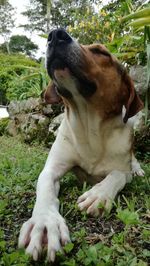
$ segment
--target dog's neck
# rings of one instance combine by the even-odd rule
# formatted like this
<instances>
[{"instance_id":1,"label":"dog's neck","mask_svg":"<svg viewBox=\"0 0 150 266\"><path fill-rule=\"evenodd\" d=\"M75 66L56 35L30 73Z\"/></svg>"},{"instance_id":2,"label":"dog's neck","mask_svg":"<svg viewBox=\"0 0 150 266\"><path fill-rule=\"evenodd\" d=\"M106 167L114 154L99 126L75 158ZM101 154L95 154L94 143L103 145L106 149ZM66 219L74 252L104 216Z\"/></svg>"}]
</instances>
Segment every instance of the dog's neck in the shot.
<instances>
[{"instance_id":1,"label":"dog's neck","mask_svg":"<svg viewBox=\"0 0 150 266\"><path fill-rule=\"evenodd\" d=\"M99 134L100 128L101 118L98 114L92 107L89 103L87 99L86 99L81 95L80 94L76 88L77 87L73 87L72 89L71 87L72 98L67 100L64 100L65 106L65 118L72 136L79 139L77 140L80 142L88 142L90 138L91 140L91 135L98 134Z\"/></svg>"},{"instance_id":2,"label":"dog's neck","mask_svg":"<svg viewBox=\"0 0 150 266\"><path fill-rule=\"evenodd\" d=\"M78 90L76 86L76 83L72 79L68 81L70 82L65 82L64 87L69 91L72 96L72 97L67 99L63 98L65 106L65 119L68 125L68 127L71 133L75 138L79 138L78 142L81 140L81 142L90 142L91 139L95 137L95 138L99 138L101 134L101 128L108 122L104 121L99 112L91 105L89 100L83 97ZM120 119L118 119L118 116L114 117L109 120L109 124L110 124L110 120L112 120L113 127L114 126L119 123L122 123L121 114L120 115Z\"/></svg>"}]
</instances>

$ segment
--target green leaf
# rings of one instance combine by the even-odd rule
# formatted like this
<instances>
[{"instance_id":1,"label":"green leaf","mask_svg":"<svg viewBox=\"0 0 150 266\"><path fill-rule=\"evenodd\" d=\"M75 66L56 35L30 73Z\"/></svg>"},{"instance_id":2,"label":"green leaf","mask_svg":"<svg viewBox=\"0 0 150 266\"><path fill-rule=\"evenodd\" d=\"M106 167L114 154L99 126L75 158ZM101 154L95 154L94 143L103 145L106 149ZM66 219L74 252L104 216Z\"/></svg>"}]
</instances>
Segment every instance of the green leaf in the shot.
<instances>
[{"instance_id":1,"label":"green leaf","mask_svg":"<svg viewBox=\"0 0 150 266\"><path fill-rule=\"evenodd\" d=\"M71 243L67 243L64 248L64 250L67 254L71 252L74 246L74 244L70 242Z\"/></svg>"},{"instance_id":2,"label":"green leaf","mask_svg":"<svg viewBox=\"0 0 150 266\"><path fill-rule=\"evenodd\" d=\"M137 19L133 21L126 25L128 26L132 26L136 28L148 25L150 25L150 16L147 17L138 19Z\"/></svg>"},{"instance_id":3,"label":"green leaf","mask_svg":"<svg viewBox=\"0 0 150 266\"><path fill-rule=\"evenodd\" d=\"M122 21L129 20L130 19L141 18L145 17L150 16L150 7L143 9L128 15L122 18Z\"/></svg>"},{"instance_id":4,"label":"green leaf","mask_svg":"<svg viewBox=\"0 0 150 266\"><path fill-rule=\"evenodd\" d=\"M144 249L143 252L144 257L150 257L150 250Z\"/></svg>"},{"instance_id":5,"label":"green leaf","mask_svg":"<svg viewBox=\"0 0 150 266\"><path fill-rule=\"evenodd\" d=\"M75 260L74 259L70 259L70 260L62 263L61 265L68 266L75 266L76 264Z\"/></svg>"},{"instance_id":6,"label":"green leaf","mask_svg":"<svg viewBox=\"0 0 150 266\"><path fill-rule=\"evenodd\" d=\"M0 241L0 248L1 252L3 250L5 250L6 245L6 241Z\"/></svg>"},{"instance_id":7,"label":"green leaf","mask_svg":"<svg viewBox=\"0 0 150 266\"><path fill-rule=\"evenodd\" d=\"M92 259L90 260L94 262L97 261L97 251L96 246L93 246L89 247L89 248L87 252L88 257L89 257Z\"/></svg>"},{"instance_id":8,"label":"green leaf","mask_svg":"<svg viewBox=\"0 0 150 266\"><path fill-rule=\"evenodd\" d=\"M36 73L34 73L20 78L20 80L30 80L30 79L35 77L39 77L40 73L38 72Z\"/></svg>"},{"instance_id":9,"label":"green leaf","mask_svg":"<svg viewBox=\"0 0 150 266\"><path fill-rule=\"evenodd\" d=\"M145 262L141 260L135 265L138 266L147 266L149 265Z\"/></svg>"},{"instance_id":10,"label":"green leaf","mask_svg":"<svg viewBox=\"0 0 150 266\"><path fill-rule=\"evenodd\" d=\"M135 225L139 223L139 216L137 212L132 212L128 210L130 209L125 209L123 210L119 209L117 215L116 215L118 219L119 219L126 225Z\"/></svg>"},{"instance_id":11,"label":"green leaf","mask_svg":"<svg viewBox=\"0 0 150 266\"><path fill-rule=\"evenodd\" d=\"M6 200L0 200L0 215L6 212L4 211L7 209L8 201Z\"/></svg>"},{"instance_id":12,"label":"green leaf","mask_svg":"<svg viewBox=\"0 0 150 266\"><path fill-rule=\"evenodd\" d=\"M48 38L48 34L40 34L39 36L43 38L47 38L46 39Z\"/></svg>"}]
</instances>

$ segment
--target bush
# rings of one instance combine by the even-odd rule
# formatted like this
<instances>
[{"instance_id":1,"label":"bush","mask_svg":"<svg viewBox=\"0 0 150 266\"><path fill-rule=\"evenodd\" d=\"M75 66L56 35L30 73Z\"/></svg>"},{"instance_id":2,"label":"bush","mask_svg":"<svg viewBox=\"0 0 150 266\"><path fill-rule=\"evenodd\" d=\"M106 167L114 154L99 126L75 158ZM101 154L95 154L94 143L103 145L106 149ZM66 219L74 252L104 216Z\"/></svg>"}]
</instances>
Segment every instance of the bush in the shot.
<instances>
[{"instance_id":1,"label":"bush","mask_svg":"<svg viewBox=\"0 0 150 266\"><path fill-rule=\"evenodd\" d=\"M141 130L136 132L135 133L135 147L136 155L138 159L143 160L149 161L150 155L150 123L147 123L147 125L143 126Z\"/></svg>"},{"instance_id":2,"label":"bush","mask_svg":"<svg viewBox=\"0 0 150 266\"><path fill-rule=\"evenodd\" d=\"M40 79L37 77L30 80L23 80L24 74L19 77L19 79L16 75L13 80L10 81L9 86L7 89L6 96L9 101L14 100L22 100L27 99L30 97L34 97L36 98L40 96L42 92L42 90L40 86Z\"/></svg>"},{"instance_id":3,"label":"bush","mask_svg":"<svg viewBox=\"0 0 150 266\"><path fill-rule=\"evenodd\" d=\"M1 136L7 133L7 127L9 122L9 118L4 118L0 119L0 136Z\"/></svg>"},{"instance_id":4,"label":"bush","mask_svg":"<svg viewBox=\"0 0 150 266\"><path fill-rule=\"evenodd\" d=\"M17 54L12 55L0 54L0 92L1 90L0 97L0 102L1 104L5 104L11 100L14 99L27 98L33 96L39 96L40 92L39 93L40 81L41 83L40 77L41 65L34 60L24 55L15 55ZM22 78L27 76L31 79L27 80L22 80L24 79ZM41 87L40 90L41 92Z\"/></svg>"}]
</instances>

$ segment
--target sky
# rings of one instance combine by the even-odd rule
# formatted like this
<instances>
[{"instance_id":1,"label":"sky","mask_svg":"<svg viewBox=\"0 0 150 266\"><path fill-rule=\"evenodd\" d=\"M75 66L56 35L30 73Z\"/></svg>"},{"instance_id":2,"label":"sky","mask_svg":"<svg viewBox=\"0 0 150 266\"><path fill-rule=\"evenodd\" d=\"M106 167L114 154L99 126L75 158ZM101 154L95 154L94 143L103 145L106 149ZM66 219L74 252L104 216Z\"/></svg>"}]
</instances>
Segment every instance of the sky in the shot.
<instances>
[{"instance_id":1,"label":"sky","mask_svg":"<svg viewBox=\"0 0 150 266\"><path fill-rule=\"evenodd\" d=\"M20 24L25 24L27 21L27 17L23 16L21 13L26 10L29 5L29 0L9 0L10 4L15 8L16 14L16 26L17 27L13 28L11 36L12 35L25 35L29 38L35 43L38 45L39 49L36 55L37 58L41 56L44 56L46 49L46 42L47 42L45 38L42 38L36 34L32 33L32 34L26 31L24 31L24 29L19 27ZM102 3L104 5L111 1L109 0L103 0ZM4 42L3 41L3 39L0 35L0 43Z\"/></svg>"}]
</instances>

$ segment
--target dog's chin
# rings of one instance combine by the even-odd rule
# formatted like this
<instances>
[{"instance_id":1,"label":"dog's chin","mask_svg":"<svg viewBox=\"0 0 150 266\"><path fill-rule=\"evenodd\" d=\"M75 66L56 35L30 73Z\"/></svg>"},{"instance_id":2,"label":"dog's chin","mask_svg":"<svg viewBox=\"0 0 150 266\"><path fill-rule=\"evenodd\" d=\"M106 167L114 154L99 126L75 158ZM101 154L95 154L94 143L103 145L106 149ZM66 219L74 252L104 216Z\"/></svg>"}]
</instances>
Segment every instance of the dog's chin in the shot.
<instances>
[{"instance_id":1,"label":"dog's chin","mask_svg":"<svg viewBox=\"0 0 150 266\"><path fill-rule=\"evenodd\" d=\"M48 73L51 79L55 78L55 75L54 74L56 70L64 70L67 66L66 62L64 62L66 61L59 58L55 58L53 59L48 57L46 61L46 65Z\"/></svg>"},{"instance_id":2,"label":"dog's chin","mask_svg":"<svg viewBox=\"0 0 150 266\"><path fill-rule=\"evenodd\" d=\"M68 68L66 67L63 69L58 69L54 70L54 78L57 79L55 80L59 82L60 80L60 82L64 80L66 80L70 78L71 74Z\"/></svg>"},{"instance_id":3,"label":"dog's chin","mask_svg":"<svg viewBox=\"0 0 150 266\"><path fill-rule=\"evenodd\" d=\"M65 67L64 69L56 69L53 74L54 78L53 80L56 85L56 86L59 90L60 95L64 96L63 94L65 93L61 93L62 89L64 92L64 89L70 91L73 85L74 88L76 81L75 83L75 79L72 75L71 70L70 72L69 68ZM68 93L67 96L68 98Z\"/></svg>"}]
</instances>

